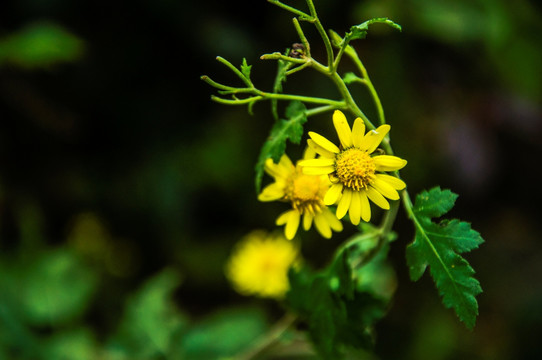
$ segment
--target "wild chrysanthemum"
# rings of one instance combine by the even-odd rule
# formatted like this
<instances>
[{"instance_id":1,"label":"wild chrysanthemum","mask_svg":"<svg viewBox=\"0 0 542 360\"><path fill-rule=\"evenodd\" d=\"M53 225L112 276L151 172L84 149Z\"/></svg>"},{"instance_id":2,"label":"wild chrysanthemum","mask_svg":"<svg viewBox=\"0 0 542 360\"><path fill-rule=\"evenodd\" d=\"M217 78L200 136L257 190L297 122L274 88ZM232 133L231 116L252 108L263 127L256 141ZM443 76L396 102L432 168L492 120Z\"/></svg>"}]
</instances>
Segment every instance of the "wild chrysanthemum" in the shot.
<instances>
[{"instance_id":1,"label":"wild chrysanthemum","mask_svg":"<svg viewBox=\"0 0 542 360\"><path fill-rule=\"evenodd\" d=\"M342 111L336 110L333 115L333 122L340 141L339 147L317 133L309 132L308 145L321 156L316 159L303 160L299 163L305 175L328 175L333 184L324 196L324 205L337 204L336 216L340 219L348 213L352 224L356 225L360 223L360 218L368 222L371 217L370 200L383 209L389 209L390 205L386 198L393 200L399 200L399 195L397 191L405 188L406 184L401 180L384 172L399 170L406 165L407 161L395 156L387 155L372 155L391 128L389 125L382 125L376 129L365 133L365 126L361 118L356 119L351 129Z\"/></svg>"},{"instance_id":2,"label":"wild chrysanthemum","mask_svg":"<svg viewBox=\"0 0 542 360\"><path fill-rule=\"evenodd\" d=\"M272 234L259 230L255 230L246 236L241 242L237 244L225 268L225 274L232 284L235 290L244 295L252 295L271 298L282 298L289 289L288 270L298 259L298 249L294 242L286 240L281 234Z\"/></svg>"},{"instance_id":3,"label":"wild chrysanthemum","mask_svg":"<svg viewBox=\"0 0 542 360\"><path fill-rule=\"evenodd\" d=\"M291 203L292 209L281 214L276 220L276 225L285 225L284 232L286 238L290 240L294 238L302 218L304 230L309 230L313 222L318 232L325 238L330 238L333 230L337 232L343 229L342 224L324 203L324 196L331 185L328 176L304 174L298 165L294 166L287 155L283 155L277 165L269 158L265 164L265 171L274 178L275 182L265 187L258 197L259 201L272 201L279 200ZM313 149L307 148L304 155L304 159L312 159L316 154Z\"/></svg>"}]
</instances>

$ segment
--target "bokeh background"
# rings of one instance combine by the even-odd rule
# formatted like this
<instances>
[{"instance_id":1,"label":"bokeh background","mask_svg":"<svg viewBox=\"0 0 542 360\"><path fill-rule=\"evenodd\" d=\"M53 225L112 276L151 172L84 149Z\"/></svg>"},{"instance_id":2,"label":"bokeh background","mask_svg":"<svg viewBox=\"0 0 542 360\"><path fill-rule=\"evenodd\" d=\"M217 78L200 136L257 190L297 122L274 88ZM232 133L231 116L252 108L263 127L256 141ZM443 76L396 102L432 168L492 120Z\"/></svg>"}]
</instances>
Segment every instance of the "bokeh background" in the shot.
<instances>
[{"instance_id":1,"label":"bokeh background","mask_svg":"<svg viewBox=\"0 0 542 360\"><path fill-rule=\"evenodd\" d=\"M209 101L215 91L198 78L204 74L226 84L237 81L215 58L218 54L239 65L244 56L252 66L253 80L261 89L271 89L276 63L259 61L260 54L284 50L297 40L289 14L261 0L184 2L177 0L109 2L54 0L7 0L0 3L0 359L213 359L236 353L268 329L284 311L279 303L239 296L229 286L222 269L234 243L255 228L270 229L283 204L258 204L253 183L253 168L261 146L273 122L268 103L257 104L251 116L245 108L220 105ZM355 44L380 95L390 124L395 152L410 162L402 172L412 194L439 184L461 195L451 215L471 222L487 241L480 249L466 255L485 291L479 296L480 316L474 332L467 331L450 310L444 309L428 275L415 284L409 280L403 252L413 236L412 226L401 212L395 228L400 236L389 253L398 278L397 294L388 316L377 325L376 359L541 359L539 336L542 331L542 239L538 169L542 153L542 7L538 1L474 0L439 1L425 0L315 0L324 25L341 33L369 18L387 16L403 26L402 34L382 25L371 27L368 38ZM338 97L330 81L309 70L292 76L285 85L285 92ZM301 234L304 256L316 266L325 264L330 251L342 241L340 235L328 241L311 232ZM369 116L375 115L364 89L355 89L355 97ZM318 38L305 24L315 58L324 58ZM314 118L309 124L322 131L332 131L328 115ZM299 154L300 149L289 145L289 154Z\"/></svg>"}]
</instances>

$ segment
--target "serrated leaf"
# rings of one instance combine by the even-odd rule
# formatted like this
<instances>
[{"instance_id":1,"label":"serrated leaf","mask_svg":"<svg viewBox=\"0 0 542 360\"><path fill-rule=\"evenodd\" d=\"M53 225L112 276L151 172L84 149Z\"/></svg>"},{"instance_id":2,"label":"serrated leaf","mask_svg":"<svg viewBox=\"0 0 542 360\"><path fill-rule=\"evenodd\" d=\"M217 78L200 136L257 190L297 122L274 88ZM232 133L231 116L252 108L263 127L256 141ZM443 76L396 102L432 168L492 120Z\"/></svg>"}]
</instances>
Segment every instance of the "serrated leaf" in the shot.
<instances>
[{"instance_id":1,"label":"serrated leaf","mask_svg":"<svg viewBox=\"0 0 542 360\"><path fill-rule=\"evenodd\" d=\"M256 190L259 192L261 188L261 182L263 175L265 162L269 157L277 164L281 157L285 152L287 140L295 144L300 144L303 133L303 125L307 120L305 105L301 102L297 101L293 101L288 106L285 113L287 120L282 120L276 121L272 128L269 136L265 142L262 148L255 168L256 172L255 179Z\"/></svg>"},{"instance_id":2,"label":"serrated leaf","mask_svg":"<svg viewBox=\"0 0 542 360\"><path fill-rule=\"evenodd\" d=\"M250 79L250 76L252 65L248 65L247 62L246 58L243 58L243 61L240 68L243 75L248 79Z\"/></svg>"},{"instance_id":3,"label":"serrated leaf","mask_svg":"<svg viewBox=\"0 0 542 360\"><path fill-rule=\"evenodd\" d=\"M433 222L432 218L441 216L448 212L454 206L457 195L448 190L442 190L438 187L417 195L413 210L413 220L416 227L415 240L407 246L406 257L411 279L416 282L424 273L428 265L431 274L439 293L442 297L445 307L454 309L458 317L469 329L474 326L478 312L478 306L475 296L482 292L480 284L473 276L475 272L466 260L458 254L470 251L478 247L483 241L479 233L471 228L470 224L456 219L450 220L443 220L438 223Z\"/></svg>"},{"instance_id":4,"label":"serrated leaf","mask_svg":"<svg viewBox=\"0 0 542 360\"><path fill-rule=\"evenodd\" d=\"M402 28L400 25L385 17L381 18L374 18L367 21L361 24L350 27L350 32L346 34L345 38L349 39L347 40L363 39L366 37L368 30L369 25L376 23L381 23L386 24L402 32Z\"/></svg>"},{"instance_id":5,"label":"serrated leaf","mask_svg":"<svg viewBox=\"0 0 542 360\"><path fill-rule=\"evenodd\" d=\"M352 245L337 254L329 266L315 273L305 267L290 270L289 276L290 284L290 290L287 295L287 303L307 324L310 338L319 354L323 359L343 359L345 348L356 349L370 349L374 343L372 332L373 325L386 314L391 293L381 288L381 280L388 281L387 276L378 278L370 275L376 271L382 275L383 258L378 256L364 266L359 267L357 262L353 262L353 257L358 258L361 253L369 250Z\"/></svg>"},{"instance_id":6,"label":"serrated leaf","mask_svg":"<svg viewBox=\"0 0 542 360\"><path fill-rule=\"evenodd\" d=\"M422 192L416 199L416 202L413 210L419 215L431 218L437 217L441 217L452 209L458 196L449 190L441 190L438 186L426 192Z\"/></svg>"}]
</instances>

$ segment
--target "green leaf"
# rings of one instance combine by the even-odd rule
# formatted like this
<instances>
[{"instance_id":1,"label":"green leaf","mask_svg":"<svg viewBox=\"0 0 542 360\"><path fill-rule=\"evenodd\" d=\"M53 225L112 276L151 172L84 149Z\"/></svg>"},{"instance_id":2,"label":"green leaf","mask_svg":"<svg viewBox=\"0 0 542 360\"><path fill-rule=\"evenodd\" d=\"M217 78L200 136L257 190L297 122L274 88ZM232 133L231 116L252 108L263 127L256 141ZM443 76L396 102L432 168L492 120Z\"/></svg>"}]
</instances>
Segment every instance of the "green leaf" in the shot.
<instances>
[{"instance_id":1,"label":"green leaf","mask_svg":"<svg viewBox=\"0 0 542 360\"><path fill-rule=\"evenodd\" d=\"M261 186L261 182L263 175L265 161L271 157L276 164L285 152L287 140L295 144L300 144L303 133L303 125L307 120L305 105L301 102L297 101L293 101L288 106L285 114L288 120L277 120L272 128L269 136L262 147L255 169L256 170L255 181L256 188L259 193Z\"/></svg>"},{"instance_id":2,"label":"green leaf","mask_svg":"<svg viewBox=\"0 0 542 360\"><path fill-rule=\"evenodd\" d=\"M367 21L361 24L350 27L350 32L345 35L345 38L349 41L357 39L364 39L367 34L369 25L376 23L381 23L386 24L400 31L403 31L400 25L392 21L385 17L381 18L374 18Z\"/></svg>"},{"instance_id":3,"label":"green leaf","mask_svg":"<svg viewBox=\"0 0 542 360\"><path fill-rule=\"evenodd\" d=\"M32 24L17 32L0 39L0 66L4 63L9 63L26 69L45 68L54 64L64 62L70 62L78 60L84 52L84 45L83 41L56 24L50 23L37 23Z\"/></svg>"},{"instance_id":4,"label":"green leaf","mask_svg":"<svg viewBox=\"0 0 542 360\"><path fill-rule=\"evenodd\" d=\"M453 308L461 321L470 329L474 327L478 310L478 306L475 296L482 292L480 284L473 276L475 272L469 264L460 254L477 248L483 241L479 233L471 228L470 224L456 219L450 220L442 220L436 224L431 218L439 217L447 213L454 206L457 195L448 190L442 190L438 187L420 193L416 198L413 210L413 220L416 227L415 240L407 246L406 257L411 279L416 282L424 273L428 265L432 277L440 294L443 298L443 304L448 308Z\"/></svg>"},{"instance_id":5,"label":"green leaf","mask_svg":"<svg viewBox=\"0 0 542 360\"><path fill-rule=\"evenodd\" d=\"M129 297L118 332L112 340L110 347L123 349L123 352L127 353L131 359L149 359L166 354L170 354L180 339L180 333L187 325L187 317L175 305L172 299L173 293L181 282L181 276L176 270L166 269L147 281L136 293Z\"/></svg>"},{"instance_id":6,"label":"green leaf","mask_svg":"<svg viewBox=\"0 0 542 360\"><path fill-rule=\"evenodd\" d=\"M287 295L286 301L290 308L298 314L300 318L307 323L310 337L317 351L323 359L342 359L346 351L350 349L360 350L372 348L374 341L373 334L373 325L386 314L390 298L394 288L389 293L389 272L383 274L384 267L385 251L381 252L370 262L361 267L353 260L369 249L356 242L354 246L349 246L338 253L331 264L326 268L315 273L306 267L291 270L289 274L290 290ZM392 273L393 284L395 284L394 274ZM377 271L379 275L375 276Z\"/></svg>"},{"instance_id":7,"label":"green leaf","mask_svg":"<svg viewBox=\"0 0 542 360\"><path fill-rule=\"evenodd\" d=\"M243 58L243 61L240 68L242 73L246 78L246 79L250 79L250 76L252 65L248 65L247 62L246 58Z\"/></svg>"},{"instance_id":8,"label":"green leaf","mask_svg":"<svg viewBox=\"0 0 542 360\"><path fill-rule=\"evenodd\" d=\"M20 286L21 303L25 310L25 314L29 322L36 325L52 324L56 325L68 322L84 313L97 288L97 275L72 252L66 249L57 249L52 251L44 253L29 266Z\"/></svg>"},{"instance_id":9,"label":"green leaf","mask_svg":"<svg viewBox=\"0 0 542 360\"><path fill-rule=\"evenodd\" d=\"M183 336L180 342L181 356L174 358L181 359L199 360L216 359L224 359L227 357L232 356L248 347L268 330L268 327L265 314L261 309L253 307L247 307L245 308L234 308L222 310L207 316L189 329Z\"/></svg>"},{"instance_id":10,"label":"green leaf","mask_svg":"<svg viewBox=\"0 0 542 360\"><path fill-rule=\"evenodd\" d=\"M352 72L347 72L343 77L343 81L348 85L355 82L363 82L363 80Z\"/></svg>"}]
</instances>

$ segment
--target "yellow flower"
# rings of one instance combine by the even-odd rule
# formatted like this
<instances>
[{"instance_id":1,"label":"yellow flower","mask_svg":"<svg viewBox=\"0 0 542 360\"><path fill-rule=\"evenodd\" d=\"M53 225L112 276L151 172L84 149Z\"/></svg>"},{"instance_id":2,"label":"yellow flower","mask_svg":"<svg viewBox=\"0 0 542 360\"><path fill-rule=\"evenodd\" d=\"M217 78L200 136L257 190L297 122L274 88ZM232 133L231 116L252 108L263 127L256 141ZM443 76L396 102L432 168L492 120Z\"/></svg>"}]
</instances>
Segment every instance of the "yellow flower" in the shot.
<instances>
[{"instance_id":1,"label":"yellow flower","mask_svg":"<svg viewBox=\"0 0 542 360\"><path fill-rule=\"evenodd\" d=\"M287 155L283 155L277 165L269 158L265 164L265 171L274 178L275 182L267 186L257 198L261 201L272 201L279 200L291 203L292 209L281 214L276 220L277 225L285 225L284 232L286 238L290 240L294 238L302 218L304 230L309 230L313 222L318 232L325 238L330 238L333 230L337 232L343 229L342 224L324 203L324 196L331 185L328 176L316 175L318 176L304 174L299 166L294 166ZM304 159L312 159L316 154L313 149L307 148L304 155Z\"/></svg>"},{"instance_id":2,"label":"yellow flower","mask_svg":"<svg viewBox=\"0 0 542 360\"><path fill-rule=\"evenodd\" d=\"M337 109L333 115L333 122L340 141L340 148L317 133L309 132L308 145L320 155L320 158L304 160L299 163L305 175L328 175L333 184L324 196L324 205L337 204L336 216L340 219L349 213L351 223L355 225L359 224L360 218L367 222L371 219L370 200L378 206L386 210L390 208L389 202L385 199L396 200L400 199L397 190L405 189L406 185L400 178L382 173L402 169L408 162L396 156L386 155L370 155L375 151L390 129L390 125L382 125L375 130L370 131L365 134L365 126L361 118L356 119L351 130L344 114Z\"/></svg>"},{"instance_id":3,"label":"yellow flower","mask_svg":"<svg viewBox=\"0 0 542 360\"><path fill-rule=\"evenodd\" d=\"M252 295L278 299L282 298L289 289L288 270L298 259L299 248L292 242L285 239L281 234L270 234L261 230L255 230L247 235L241 242L237 244L225 268L225 273L236 291L243 295Z\"/></svg>"}]
</instances>

